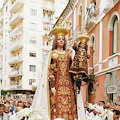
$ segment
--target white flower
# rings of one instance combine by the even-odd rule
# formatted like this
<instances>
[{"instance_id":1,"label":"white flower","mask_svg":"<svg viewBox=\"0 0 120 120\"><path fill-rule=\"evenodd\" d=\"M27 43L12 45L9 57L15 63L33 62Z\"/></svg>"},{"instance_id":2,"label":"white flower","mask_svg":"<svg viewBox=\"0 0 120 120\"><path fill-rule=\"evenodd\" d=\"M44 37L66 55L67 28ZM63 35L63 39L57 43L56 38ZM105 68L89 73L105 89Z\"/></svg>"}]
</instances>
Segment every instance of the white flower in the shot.
<instances>
[{"instance_id":1,"label":"white flower","mask_svg":"<svg viewBox=\"0 0 120 120\"><path fill-rule=\"evenodd\" d=\"M25 116L29 116L30 112L30 109L29 108L25 108L24 110L24 114Z\"/></svg>"}]
</instances>

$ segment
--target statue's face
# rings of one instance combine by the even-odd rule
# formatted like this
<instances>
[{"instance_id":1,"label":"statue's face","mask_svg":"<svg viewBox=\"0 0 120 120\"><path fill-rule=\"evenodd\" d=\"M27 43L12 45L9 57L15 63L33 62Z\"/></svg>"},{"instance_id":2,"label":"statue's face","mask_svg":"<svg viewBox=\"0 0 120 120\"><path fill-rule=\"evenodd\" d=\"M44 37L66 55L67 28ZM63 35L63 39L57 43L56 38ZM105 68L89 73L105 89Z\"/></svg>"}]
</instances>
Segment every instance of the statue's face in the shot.
<instances>
[{"instance_id":1,"label":"statue's face","mask_svg":"<svg viewBox=\"0 0 120 120\"><path fill-rule=\"evenodd\" d=\"M57 41L57 47L63 47L64 45L64 41L65 43L64 38L63 36L58 36Z\"/></svg>"},{"instance_id":2,"label":"statue's face","mask_svg":"<svg viewBox=\"0 0 120 120\"><path fill-rule=\"evenodd\" d=\"M86 44L87 43L81 42L80 46L83 50L85 48Z\"/></svg>"}]
</instances>

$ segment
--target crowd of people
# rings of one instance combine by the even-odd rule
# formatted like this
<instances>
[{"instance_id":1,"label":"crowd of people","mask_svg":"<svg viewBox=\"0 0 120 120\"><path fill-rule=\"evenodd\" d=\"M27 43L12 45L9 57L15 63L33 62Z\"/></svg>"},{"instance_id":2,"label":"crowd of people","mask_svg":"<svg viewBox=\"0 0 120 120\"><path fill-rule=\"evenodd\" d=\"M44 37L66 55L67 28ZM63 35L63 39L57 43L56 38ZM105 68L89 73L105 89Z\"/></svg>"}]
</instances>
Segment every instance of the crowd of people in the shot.
<instances>
[{"instance_id":1,"label":"crowd of people","mask_svg":"<svg viewBox=\"0 0 120 120\"><path fill-rule=\"evenodd\" d=\"M120 120L120 104L115 102L110 101L109 103L105 103L105 101L99 101L99 103L97 104L86 103L84 107L85 107L85 111L87 119L88 120Z\"/></svg>"},{"instance_id":2,"label":"crowd of people","mask_svg":"<svg viewBox=\"0 0 120 120\"><path fill-rule=\"evenodd\" d=\"M99 103L97 104L93 104L86 102L84 106L86 115L86 119L89 120L120 120L120 104L115 102L111 102L111 101L108 103L103 102L105 101L99 101ZM12 113L16 113L25 108L29 108L32 104L32 100L30 99L0 99L0 120L10 120L10 116L14 114ZM24 118L22 119L24 120Z\"/></svg>"},{"instance_id":3,"label":"crowd of people","mask_svg":"<svg viewBox=\"0 0 120 120\"><path fill-rule=\"evenodd\" d=\"M10 116L14 114L12 113L16 113L21 110L25 108L29 108L32 104L32 100L30 99L0 99L0 120L10 120Z\"/></svg>"}]
</instances>

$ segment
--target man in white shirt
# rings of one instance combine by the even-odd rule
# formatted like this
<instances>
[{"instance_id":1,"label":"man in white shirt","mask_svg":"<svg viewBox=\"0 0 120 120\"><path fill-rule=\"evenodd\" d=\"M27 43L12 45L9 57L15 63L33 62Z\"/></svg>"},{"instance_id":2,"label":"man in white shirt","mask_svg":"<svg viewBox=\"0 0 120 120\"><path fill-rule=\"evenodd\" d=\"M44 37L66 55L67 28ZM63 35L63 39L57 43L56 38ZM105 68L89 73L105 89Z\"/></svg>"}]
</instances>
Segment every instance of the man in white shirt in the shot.
<instances>
[{"instance_id":1,"label":"man in white shirt","mask_svg":"<svg viewBox=\"0 0 120 120\"><path fill-rule=\"evenodd\" d=\"M4 104L2 103L0 103L0 120L8 120L8 116L5 112L4 114Z\"/></svg>"}]
</instances>

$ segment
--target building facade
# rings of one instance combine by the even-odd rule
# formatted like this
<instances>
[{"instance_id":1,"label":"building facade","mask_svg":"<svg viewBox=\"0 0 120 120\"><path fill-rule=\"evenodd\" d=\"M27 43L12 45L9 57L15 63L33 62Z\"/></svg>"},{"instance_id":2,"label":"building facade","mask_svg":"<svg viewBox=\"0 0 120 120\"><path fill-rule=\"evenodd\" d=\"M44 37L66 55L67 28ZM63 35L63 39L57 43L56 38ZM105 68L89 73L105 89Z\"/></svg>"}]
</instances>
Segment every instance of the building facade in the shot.
<instances>
[{"instance_id":1,"label":"building facade","mask_svg":"<svg viewBox=\"0 0 120 120\"><path fill-rule=\"evenodd\" d=\"M79 0L70 0L60 17L64 18L63 19L62 24L63 24L67 27L72 29L71 30L67 37L69 45L68 48L71 48L71 46L78 37L82 32L86 31L90 38L88 45L88 52L90 55L90 59L88 65L89 66L88 70L90 78L89 82L88 82L86 86L85 83L82 87L82 94L84 102L88 102L95 103L101 101L99 100L104 100L108 103L111 99L113 101L120 102L120 35L119 37L120 31L120 24L119 20L120 14L120 1L118 0L83 0L85 1ZM58 24L59 20L55 23Z\"/></svg>"},{"instance_id":2,"label":"building facade","mask_svg":"<svg viewBox=\"0 0 120 120\"><path fill-rule=\"evenodd\" d=\"M51 0L39 0L41 1L35 0L5 0L3 6L0 10L0 89L8 90L10 94L8 96L12 98L20 98L18 97L27 98L32 98L34 93L31 88L32 83L38 83L40 79L42 74L43 56L44 52L43 49L46 45L47 46L51 45L51 43L46 42L43 37L46 32L46 30L50 31L51 27L52 26L54 22L48 25L48 21L52 20L53 16L58 15L59 15L63 8L56 6L55 8L55 4L60 3L64 8L68 0L63 1L61 0L57 1ZM60 11L55 12L58 8ZM50 39L49 42L51 42Z\"/></svg>"}]
</instances>

